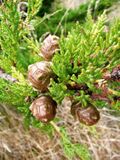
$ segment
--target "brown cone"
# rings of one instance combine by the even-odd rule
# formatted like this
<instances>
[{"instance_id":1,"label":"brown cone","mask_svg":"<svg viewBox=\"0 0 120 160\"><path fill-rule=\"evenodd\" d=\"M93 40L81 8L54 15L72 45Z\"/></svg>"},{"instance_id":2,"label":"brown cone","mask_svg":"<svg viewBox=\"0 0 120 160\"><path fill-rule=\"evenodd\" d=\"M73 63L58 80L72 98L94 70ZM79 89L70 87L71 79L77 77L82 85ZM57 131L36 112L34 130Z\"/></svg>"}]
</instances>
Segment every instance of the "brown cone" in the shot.
<instances>
[{"instance_id":1,"label":"brown cone","mask_svg":"<svg viewBox=\"0 0 120 160\"><path fill-rule=\"evenodd\" d=\"M52 99L50 96L42 96L40 97L33 101L33 102L30 107L30 109L34 117L42 122L46 123L54 119L55 115L56 115L56 111L57 105L55 101L53 100Z\"/></svg>"},{"instance_id":2,"label":"brown cone","mask_svg":"<svg viewBox=\"0 0 120 160\"><path fill-rule=\"evenodd\" d=\"M111 73L111 78L113 81L117 81L120 82L120 65L119 65L113 69Z\"/></svg>"},{"instance_id":3,"label":"brown cone","mask_svg":"<svg viewBox=\"0 0 120 160\"><path fill-rule=\"evenodd\" d=\"M59 42L59 37L58 37L54 35L49 35L43 42L41 49L41 53L44 59L48 61L51 60L54 54L58 49L59 51L59 47L58 40Z\"/></svg>"},{"instance_id":4,"label":"brown cone","mask_svg":"<svg viewBox=\"0 0 120 160\"><path fill-rule=\"evenodd\" d=\"M44 61L40 61L42 62L38 62L29 66L28 69L28 79L34 88L36 88L36 89L41 91L42 92L47 91L49 83L50 83L50 78L52 77L51 64L51 63Z\"/></svg>"},{"instance_id":5,"label":"brown cone","mask_svg":"<svg viewBox=\"0 0 120 160\"><path fill-rule=\"evenodd\" d=\"M90 126L96 124L100 118L100 116L99 112L95 107L90 104L88 107L82 108L80 103L77 103L73 105L71 109L71 114L76 118L82 123L88 126Z\"/></svg>"}]
</instances>

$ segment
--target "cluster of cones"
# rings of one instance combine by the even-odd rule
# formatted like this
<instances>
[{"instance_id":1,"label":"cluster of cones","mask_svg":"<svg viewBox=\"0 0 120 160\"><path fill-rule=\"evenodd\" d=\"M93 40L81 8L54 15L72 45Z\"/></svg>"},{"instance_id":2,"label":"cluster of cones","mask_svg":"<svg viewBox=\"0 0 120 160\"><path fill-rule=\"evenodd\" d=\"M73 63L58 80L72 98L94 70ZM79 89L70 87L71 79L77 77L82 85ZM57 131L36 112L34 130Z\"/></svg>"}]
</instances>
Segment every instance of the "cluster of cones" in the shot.
<instances>
[{"instance_id":1,"label":"cluster of cones","mask_svg":"<svg viewBox=\"0 0 120 160\"><path fill-rule=\"evenodd\" d=\"M35 99L32 103L30 107L30 109L34 117L44 123L48 122L52 120L53 120L56 114L57 103L48 95L48 89L50 82L50 78L54 78L54 75L51 68L52 64L51 60L55 52L59 50L59 39L57 36L53 35L48 35L44 40L42 45L41 48L41 54L39 54L43 57L44 61L38 62L29 66L28 69L28 79L31 84L36 90L40 91L43 95ZM102 81L96 82L96 88L100 88L102 90L101 94L95 94L91 92L84 86L78 85L80 84L75 84L71 86L70 85L66 86L71 90L71 89L78 90L82 89L89 92L86 94L90 94L91 98L96 100L97 99L108 101L108 95L111 94L111 90L109 90L106 84L107 81L119 81L120 83L120 66L117 66L117 67L113 69L111 73L105 73L103 77ZM71 114L82 123L89 126L96 124L100 118L100 116L99 112L96 107L89 103L87 107L82 107L81 103L79 102L75 102L73 101L71 108ZM55 93L58 94L60 93Z\"/></svg>"},{"instance_id":2,"label":"cluster of cones","mask_svg":"<svg viewBox=\"0 0 120 160\"><path fill-rule=\"evenodd\" d=\"M53 73L51 68L52 62L51 64L51 60L54 54L58 49L59 51L59 37L58 37L54 35L48 35L44 40L42 45L41 47L41 51L40 56L42 56L44 60L31 65L28 68L28 79L31 84L34 88L44 94L33 101L30 107L30 109L34 117L42 122L44 122L45 123L50 121L53 120L56 114L57 103L48 95L46 95L50 81L50 77L51 79L53 77Z\"/></svg>"}]
</instances>

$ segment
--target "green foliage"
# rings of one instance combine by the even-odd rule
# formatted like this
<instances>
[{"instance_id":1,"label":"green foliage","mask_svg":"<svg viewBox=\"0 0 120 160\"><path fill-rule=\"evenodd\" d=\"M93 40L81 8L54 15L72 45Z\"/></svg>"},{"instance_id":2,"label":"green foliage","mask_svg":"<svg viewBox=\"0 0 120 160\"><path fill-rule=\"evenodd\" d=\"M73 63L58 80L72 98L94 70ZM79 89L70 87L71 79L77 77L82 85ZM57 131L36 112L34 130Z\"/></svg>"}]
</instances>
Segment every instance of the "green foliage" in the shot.
<instances>
[{"instance_id":1,"label":"green foliage","mask_svg":"<svg viewBox=\"0 0 120 160\"><path fill-rule=\"evenodd\" d=\"M12 65L10 64L14 65L14 64L17 60L16 54L18 54L19 50L19 44L18 44L20 39L19 38L19 29L18 31L19 25L19 15L17 11L17 7L15 7L13 6L17 4L13 2L9 3L5 2L6 6L6 8L2 8L1 11L0 20L1 18L0 27L0 31L1 29L0 36L0 45L2 50L2 54L0 58L0 64L6 65L1 61L4 59L5 56L5 58L4 62L7 62L7 59L10 66ZM3 67L4 69L4 66Z\"/></svg>"},{"instance_id":2,"label":"green foliage","mask_svg":"<svg viewBox=\"0 0 120 160\"><path fill-rule=\"evenodd\" d=\"M55 0L42 0L43 2L41 7L37 15L40 15L38 16L43 17L46 13L50 13L52 4Z\"/></svg>"},{"instance_id":3,"label":"green foliage","mask_svg":"<svg viewBox=\"0 0 120 160\"><path fill-rule=\"evenodd\" d=\"M40 9L42 5L42 0L28 0L28 18L29 22L33 17L34 19L34 17Z\"/></svg>"},{"instance_id":4,"label":"green foliage","mask_svg":"<svg viewBox=\"0 0 120 160\"><path fill-rule=\"evenodd\" d=\"M71 143L70 137L68 136L66 130L63 128L61 128L61 137L62 135L61 143L63 147L65 154L69 160L71 160L75 157L77 156L78 157L82 160L91 160L90 154L85 146L77 143Z\"/></svg>"},{"instance_id":5,"label":"green foliage","mask_svg":"<svg viewBox=\"0 0 120 160\"><path fill-rule=\"evenodd\" d=\"M62 33L60 32L64 30L64 33L66 33L74 26L74 22L79 21L84 21L84 20L88 6L88 4L84 5L81 5L79 9L75 10L68 10L68 11L64 9L60 9L59 11L55 11L54 13L50 13L47 15L45 15L44 20L40 22L39 18L38 21L36 18L35 27L36 31L38 36L39 37L46 32L55 33L55 32L59 35ZM58 24L59 24L59 28L57 29Z\"/></svg>"},{"instance_id":6,"label":"green foliage","mask_svg":"<svg viewBox=\"0 0 120 160\"><path fill-rule=\"evenodd\" d=\"M97 8L96 13L97 15L102 13L102 11L112 6L114 3L120 1L118 0L111 0L113 1L109 0L100 0L98 5ZM93 7L96 8L96 7L97 6Z\"/></svg>"},{"instance_id":7,"label":"green foliage","mask_svg":"<svg viewBox=\"0 0 120 160\"><path fill-rule=\"evenodd\" d=\"M36 18L35 26L36 32L39 38L42 34L43 34L47 32L53 33L53 34L55 33L59 35L60 35L63 31L65 35L66 34L75 26L75 22L79 22L82 23L86 20L85 19L89 5L91 8L92 14L95 19L98 15L99 15L103 13L104 10L110 7L116 2L119 0L100 0L99 3L96 3L96 0L93 0L93 1L92 5L90 0L89 3L81 4L78 8L73 10L71 9L68 10L61 8L61 10L52 12L49 7L52 5L49 5L46 9L44 8L42 9L41 7L40 13L37 15L42 16L43 14L42 10L43 11L44 9L44 13L48 13L44 16L44 20L40 20L38 17L38 21ZM45 3L44 0L43 3ZM59 27L58 25L59 23ZM47 4L47 1L46 2Z\"/></svg>"},{"instance_id":8,"label":"green foliage","mask_svg":"<svg viewBox=\"0 0 120 160\"><path fill-rule=\"evenodd\" d=\"M37 92L33 91L32 87L28 85L28 83L25 79L23 75L15 70L15 67L12 72L13 72L13 77L17 78L20 81L16 82L9 82L2 79L0 79L0 94L1 92L0 97L0 102L5 103L9 105L12 105L16 107L22 112L26 113L29 108L28 108L30 104L30 102L26 102L26 97L30 97L32 98L36 97L36 93Z\"/></svg>"},{"instance_id":9,"label":"green foliage","mask_svg":"<svg viewBox=\"0 0 120 160\"><path fill-rule=\"evenodd\" d=\"M21 20L19 12L17 10L18 3L14 1L4 1L4 6L3 4L0 8L1 13L0 16L0 31L1 29L0 36L0 48L1 46L0 55L0 68L1 68L8 74L17 79L17 82L13 83L2 79L0 79L1 83L0 87L1 89L0 100L2 103L6 103L10 105L12 105L16 107L22 112L26 115L29 111L29 107L31 102L38 93L31 88L33 87L31 87L26 79L27 72L28 68L28 65L40 60L41 59L38 55L39 51L39 44L37 41L36 36L34 33L34 28L26 21ZM34 11L36 7L40 7L36 1L37 5L35 5L35 1L33 4L31 1L27 4L31 5L31 10L30 15L33 9ZM29 101L25 101L27 97L31 97Z\"/></svg>"},{"instance_id":10,"label":"green foliage","mask_svg":"<svg viewBox=\"0 0 120 160\"><path fill-rule=\"evenodd\" d=\"M57 81L56 79L51 81L50 93L53 98L57 101L58 101L58 99L62 101L62 97L64 97L70 93L70 95L74 97L75 100L79 101L84 105L82 106L86 106L87 102L89 102L94 103L91 98L89 94L85 93L85 91L83 90L75 91L77 90L73 90L71 91L68 87L67 89L68 84L70 85L74 84L83 85L87 86L89 91L91 91L95 93L99 93L101 91L100 90L96 88L94 84L101 79L102 79L103 71L105 68L110 71L116 66L120 63L120 38L119 40L120 31L119 33L120 27L120 21L116 21L111 27L109 31L107 32L104 31L106 21L106 17L104 13L103 15L100 16L96 22L93 21L91 16L89 15L87 16L86 23L82 26L78 24L72 30L68 35L67 37L62 37L60 43L60 53L56 53L54 57L53 58L53 64L52 68L54 72L57 76ZM109 82L108 88L115 90L120 85L119 81L115 86L113 82ZM119 96L120 93L119 90L117 92L113 91L113 95ZM80 93L78 94L80 95L76 95L76 92ZM56 94L58 91L59 90L59 94ZM108 62L108 64L105 63ZM113 84L112 88L111 87Z\"/></svg>"},{"instance_id":11,"label":"green foliage","mask_svg":"<svg viewBox=\"0 0 120 160\"><path fill-rule=\"evenodd\" d=\"M36 41L33 36L32 37L33 31L32 26L27 23L28 22L24 22L20 19L20 15L17 11L17 7L18 3L13 1L9 2L5 1L5 4L1 7L0 22L0 31L1 29L0 36L0 44L2 51L1 49L0 60L0 65L7 73L11 73L11 66L15 66L19 71L26 73L28 65L40 59L36 53L38 51L39 53L39 48L36 49L34 46L34 42L36 45ZM27 40L29 36L29 41L27 41ZM38 45L35 46L39 47ZM32 48L28 47L31 46ZM34 47L34 51L33 49Z\"/></svg>"},{"instance_id":12,"label":"green foliage","mask_svg":"<svg viewBox=\"0 0 120 160\"><path fill-rule=\"evenodd\" d=\"M0 102L3 103L17 107L25 116L29 113L29 108L32 98L36 97L37 93L37 92L33 91L32 87L28 85L28 83L25 76L26 76L28 65L37 61L40 60L40 59L36 53L36 50L31 47L31 48L28 46L33 46L35 42L32 35L31 31L28 27L30 26L28 24L23 22L20 18L20 16L17 10L17 7L18 3L13 1L8 2L4 0L4 4L0 9L1 12L0 17L0 31L1 29L0 36L0 45L1 49L0 54L0 68L4 69L5 72L11 74L11 77L12 76L18 80L18 82L14 83L1 79L0 80ZM26 99L27 97L31 97L31 98L30 102L27 102ZM30 42L27 41L28 37ZM31 44L29 43L32 42Z\"/></svg>"}]
</instances>

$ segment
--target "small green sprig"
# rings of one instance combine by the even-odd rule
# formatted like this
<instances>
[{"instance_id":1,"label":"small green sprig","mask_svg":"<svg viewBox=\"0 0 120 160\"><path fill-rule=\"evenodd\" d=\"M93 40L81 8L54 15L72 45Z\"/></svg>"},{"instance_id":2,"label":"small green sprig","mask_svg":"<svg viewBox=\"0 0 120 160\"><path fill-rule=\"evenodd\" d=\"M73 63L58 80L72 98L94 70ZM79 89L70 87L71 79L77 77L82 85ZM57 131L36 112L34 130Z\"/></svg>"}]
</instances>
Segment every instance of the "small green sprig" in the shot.
<instances>
[{"instance_id":1,"label":"small green sprig","mask_svg":"<svg viewBox=\"0 0 120 160\"><path fill-rule=\"evenodd\" d=\"M34 17L40 9L42 5L42 0L28 0L28 21L29 21L34 18Z\"/></svg>"}]
</instances>

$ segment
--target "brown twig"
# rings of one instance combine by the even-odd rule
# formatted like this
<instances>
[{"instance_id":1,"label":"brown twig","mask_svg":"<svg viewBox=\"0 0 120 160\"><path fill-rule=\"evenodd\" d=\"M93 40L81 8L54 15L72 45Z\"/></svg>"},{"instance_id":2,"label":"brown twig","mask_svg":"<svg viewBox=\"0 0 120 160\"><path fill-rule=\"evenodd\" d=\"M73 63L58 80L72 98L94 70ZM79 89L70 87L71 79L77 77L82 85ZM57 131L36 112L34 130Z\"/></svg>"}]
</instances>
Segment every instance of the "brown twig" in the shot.
<instances>
[{"instance_id":1,"label":"brown twig","mask_svg":"<svg viewBox=\"0 0 120 160\"><path fill-rule=\"evenodd\" d=\"M0 78L1 78L10 82L14 83L18 81L17 79L13 77L9 74L5 73L3 69L0 68Z\"/></svg>"}]
</instances>

